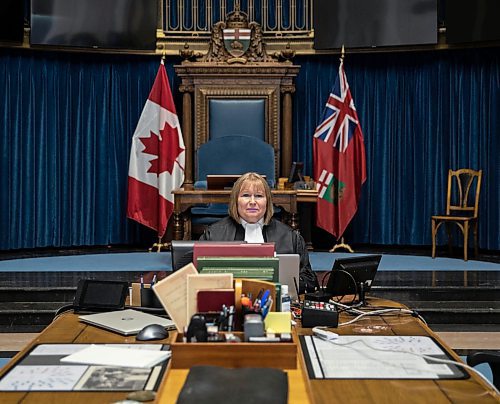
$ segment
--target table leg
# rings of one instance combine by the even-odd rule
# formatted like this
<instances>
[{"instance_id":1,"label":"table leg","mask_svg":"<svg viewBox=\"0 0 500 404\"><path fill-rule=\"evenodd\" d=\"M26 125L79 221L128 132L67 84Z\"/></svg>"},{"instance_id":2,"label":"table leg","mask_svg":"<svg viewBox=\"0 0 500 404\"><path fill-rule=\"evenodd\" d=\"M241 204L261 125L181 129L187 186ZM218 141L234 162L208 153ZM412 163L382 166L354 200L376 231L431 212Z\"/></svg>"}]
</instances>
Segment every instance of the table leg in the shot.
<instances>
[{"instance_id":1,"label":"table leg","mask_svg":"<svg viewBox=\"0 0 500 404\"><path fill-rule=\"evenodd\" d=\"M299 213L299 225L301 234L306 242L306 246L309 251L313 251L312 234L312 227L314 223L314 219L313 208L312 204L308 203L302 203L298 205Z\"/></svg>"}]
</instances>

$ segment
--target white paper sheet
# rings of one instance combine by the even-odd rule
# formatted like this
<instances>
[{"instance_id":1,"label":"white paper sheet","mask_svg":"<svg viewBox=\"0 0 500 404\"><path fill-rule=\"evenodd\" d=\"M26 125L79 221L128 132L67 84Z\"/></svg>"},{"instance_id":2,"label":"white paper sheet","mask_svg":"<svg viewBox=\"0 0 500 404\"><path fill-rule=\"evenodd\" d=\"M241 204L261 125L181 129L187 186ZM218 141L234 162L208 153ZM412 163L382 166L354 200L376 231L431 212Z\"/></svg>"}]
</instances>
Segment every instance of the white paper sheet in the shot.
<instances>
[{"instance_id":1,"label":"white paper sheet","mask_svg":"<svg viewBox=\"0 0 500 404\"><path fill-rule=\"evenodd\" d=\"M0 390L5 391L28 391L32 390L39 391L71 391L81 377L88 368L88 366L42 366L44 365L30 366L17 366L8 373L0 382Z\"/></svg>"},{"instance_id":2,"label":"white paper sheet","mask_svg":"<svg viewBox=\"0 0 500 404\"><path fill-rule=\"evenodd\" d=\"M45 356L54 355L69 355L85 348L86 348L92 344L43 344L36 346L30 354L31 355L47 355Z\"/></svg>"},{"instance_id":3,"label":"white paper sheet","mask_svg":"<svg viewBox=\"0 0 500 404\"><path fill-rule=\"evenodd\" d=\"M112 366L149 368L165 360L171 356L171 351L155 351L140 349L133 349L121 348L98 345L92 345L78 352L61 359L61 362L93 365Z\"/></svg>"}]
</instances>

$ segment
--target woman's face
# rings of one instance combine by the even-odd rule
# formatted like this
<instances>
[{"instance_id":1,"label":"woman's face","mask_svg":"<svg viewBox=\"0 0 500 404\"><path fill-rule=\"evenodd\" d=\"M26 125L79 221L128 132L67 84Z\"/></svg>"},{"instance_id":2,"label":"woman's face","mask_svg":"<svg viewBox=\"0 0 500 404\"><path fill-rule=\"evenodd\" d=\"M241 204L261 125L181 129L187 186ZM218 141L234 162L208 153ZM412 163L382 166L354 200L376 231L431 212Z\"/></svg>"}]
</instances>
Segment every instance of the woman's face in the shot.
<instances>
[{"instance_id":1,"label":"woman's face","mask_svg":"<svg viewBox=\"0 0 500 404\"><path fill-rule=\"evenodd\" d=\"M244 220L249 223L256 223L266 214L267 199L263 187L255 183L243 183L238 196L238 215Z\"/></svg>"}]
</instances>

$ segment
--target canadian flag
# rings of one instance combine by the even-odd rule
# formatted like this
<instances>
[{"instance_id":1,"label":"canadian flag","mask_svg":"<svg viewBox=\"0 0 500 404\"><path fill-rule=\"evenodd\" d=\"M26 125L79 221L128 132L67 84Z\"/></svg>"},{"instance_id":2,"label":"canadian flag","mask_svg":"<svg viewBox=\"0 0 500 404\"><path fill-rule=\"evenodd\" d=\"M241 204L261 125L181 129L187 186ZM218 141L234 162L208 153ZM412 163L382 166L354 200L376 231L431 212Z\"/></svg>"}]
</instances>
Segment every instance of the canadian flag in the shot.
<instances>
[{"instance_id":1,"label":"canadian flag","mask_svg":"<svg viewBox=\"0 0 500 404\"><path fill-rule=\"evenodd\" d=\"M152 88L141 115L132 140L129 168L127 216L136 221L157 231L160 238L165 234L168 221L173 211L173 197L171 191L182 186L184 179L185 149L180 126L168 80L165 67L162 60Z\"/></svg>"}]
</instances>

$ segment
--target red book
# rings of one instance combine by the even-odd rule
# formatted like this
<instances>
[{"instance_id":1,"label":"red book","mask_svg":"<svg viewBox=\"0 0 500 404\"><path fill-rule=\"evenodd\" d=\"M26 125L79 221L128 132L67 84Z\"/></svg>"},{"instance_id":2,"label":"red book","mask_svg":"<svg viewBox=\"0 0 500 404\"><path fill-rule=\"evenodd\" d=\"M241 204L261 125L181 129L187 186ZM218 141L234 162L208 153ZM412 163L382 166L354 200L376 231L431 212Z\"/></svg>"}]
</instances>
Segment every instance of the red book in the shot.
<instances>
[{"instance_id":1,"label":"red book","mask_svg":"<svg viewBox=\"0 0 500 404\"><path fill-rule=\"evenodd\" d=\"M195 243L193 250L193 263L197 268L197 261L198 257L275 257L275 247L274 243L246 243L242 242L241 244L227 243L222 242L220 243L212 243L208 244L200 243Z\"/></svg>"},{"instance_id":2,"label":"red book","mask_svg":"<svg viewBox=\"0 0 500 404\"><path fill-rule=\"evenodd\" d=\"M197 306L198 312L202 313L213 312L220 312L224 304L226 307L235 306L235 293L234 289L213 289L211 290L202 290L198 291L197 296Z\"/></svg>"}]
</instances>

